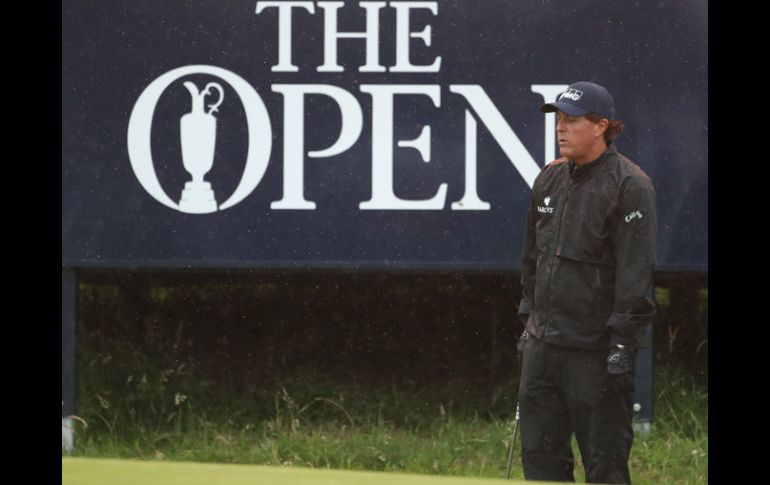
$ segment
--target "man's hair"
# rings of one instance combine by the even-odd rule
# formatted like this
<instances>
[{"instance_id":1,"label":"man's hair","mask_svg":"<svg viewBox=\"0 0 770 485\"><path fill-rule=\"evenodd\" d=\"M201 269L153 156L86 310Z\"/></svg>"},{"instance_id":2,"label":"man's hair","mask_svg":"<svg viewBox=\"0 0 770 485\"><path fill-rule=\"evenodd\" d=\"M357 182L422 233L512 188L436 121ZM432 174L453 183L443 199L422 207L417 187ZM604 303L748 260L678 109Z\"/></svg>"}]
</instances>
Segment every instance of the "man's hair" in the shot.
<instances>
[{"instance_id":1,"label":"man's hair","mask_svg":"<svg viewBox=\"0 0 770 485\"><path fill-rule=\"evenodd\" d=\"M624 128L624 123L619 120L609 120L609 124L608 127L604 133L604 138L605 142L609 145L611 141L615 139L619 135L623 132ZM585 116L588 120L594 123L598 123L604 118L599 115L591 113Z\"/></svg>"}]
</instances>

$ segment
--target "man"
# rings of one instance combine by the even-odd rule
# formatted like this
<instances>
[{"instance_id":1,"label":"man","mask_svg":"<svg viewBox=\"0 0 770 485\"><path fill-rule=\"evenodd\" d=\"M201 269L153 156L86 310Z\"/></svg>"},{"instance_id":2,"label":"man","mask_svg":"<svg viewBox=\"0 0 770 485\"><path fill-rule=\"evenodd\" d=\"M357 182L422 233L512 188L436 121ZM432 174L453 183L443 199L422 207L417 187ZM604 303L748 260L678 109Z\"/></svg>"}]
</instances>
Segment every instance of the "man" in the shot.
<instances>
[{"instance_id":1,"label":"man","mask_svg":"<svg viewBox=\"0 0 770 485\"><path fill-rule=\"evenodd\" d=\"M650 323L657 310L649 297L655 260L656 226L655 192L650 179L640 168L618 152L612 140L623 131L623 123L615 119L614 99L604 87L590 82L576 82L554 102L541 106L542 112L556 112L558 141L561 157L545 166L534 182L526 230L522 271L523 298L518 311L525 328L519 343L522 350L522 376L519 390L523 465L526 479L574 481L571 436L574 431L588 482L630 483L628 460L633 438L633 409L635 348L642 343L644 326Z\"/></svg>"}]
</instances>

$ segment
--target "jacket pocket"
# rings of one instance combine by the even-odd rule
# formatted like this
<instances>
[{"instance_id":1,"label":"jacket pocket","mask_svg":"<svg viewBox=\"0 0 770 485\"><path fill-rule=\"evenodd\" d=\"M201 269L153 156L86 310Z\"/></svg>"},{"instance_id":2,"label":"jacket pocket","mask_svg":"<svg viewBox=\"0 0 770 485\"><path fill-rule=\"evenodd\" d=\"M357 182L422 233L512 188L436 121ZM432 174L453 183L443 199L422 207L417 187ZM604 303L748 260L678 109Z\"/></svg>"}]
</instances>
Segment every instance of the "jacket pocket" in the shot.
<instances>
[{"instance_id":1,"label":"jacket pocket","mask_svg":"<svg viewBox=\"0 0 770 485\"><path fill-rule=\"evenodd\" d=\"M557 257L558 264L554 275L552 288L555 293L552 301L558 305L558 312L574 325L574 330L578 333L585 336L594 336L604 332L606 323L611 314L613 295L613 286L612 282L614 275L612 266L596 262L588 258L578 259L561 255Z\"/></svg>"}]
</instances>

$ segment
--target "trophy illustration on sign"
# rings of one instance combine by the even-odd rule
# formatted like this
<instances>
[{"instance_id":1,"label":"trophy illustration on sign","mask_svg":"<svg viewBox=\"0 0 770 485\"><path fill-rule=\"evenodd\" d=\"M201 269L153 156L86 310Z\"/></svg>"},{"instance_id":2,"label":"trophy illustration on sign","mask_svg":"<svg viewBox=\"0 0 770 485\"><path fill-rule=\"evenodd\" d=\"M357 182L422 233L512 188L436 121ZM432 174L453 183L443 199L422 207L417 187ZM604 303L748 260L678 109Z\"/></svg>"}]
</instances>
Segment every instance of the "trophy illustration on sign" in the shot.
<instances>
[{"instance_id":1,"label":"trophy illustration on sign","mask_svg":"<svg viewBox=\"0 0 770 485\"><path fill-rule=\"evenodd\" d=\"M208 83L200 93L193 82L187 81L182 84L188 89L192 98L192 110L180 118L181 146L184 169L192 176L192 180L186 183L179 202L180 208L189 213L209 213L217 211L217 203L210 183L205 181L203 177L209 172L213 164L216 140L216 118L211 114L216 111L223 100L223 90L220 84L213 82ZM219 98L216 103L208 105L208 113L204 109L204 98L212 93L212 88L218 92Z\"/></svg>"}]
</instances>

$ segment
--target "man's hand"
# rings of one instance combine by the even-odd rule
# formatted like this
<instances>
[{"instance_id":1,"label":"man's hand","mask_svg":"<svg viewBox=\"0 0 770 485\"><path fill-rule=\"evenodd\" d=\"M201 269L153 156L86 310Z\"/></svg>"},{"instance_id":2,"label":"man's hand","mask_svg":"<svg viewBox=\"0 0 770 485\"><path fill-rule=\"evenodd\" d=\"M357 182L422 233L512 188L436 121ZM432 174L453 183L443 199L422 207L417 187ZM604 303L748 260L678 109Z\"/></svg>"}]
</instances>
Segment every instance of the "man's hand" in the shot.
<instances>
[{"instance_id":1,"label":"man's hand","mask_svg":"<svg viewBox=\"0 0 770 485\"><path fill-rule=\"evenodd\" d=\"M607 372L614 375L630 373L632 369L631 364L631 356L626 347L620 345L616 345L612 347L607 359Z\"/></svg>"},{"instance_id":2,"label":"man's hand","mask_svg":"<svg viewBox=\"0 0 770 485\"><path fill-rule=\"evenodd\" d=\"M610 383L612 388L617 391L622 391L635 388L635 378L633 370L633 353L627 346L615 345L611 349L607 359L607 371L610 376Z\"/></svg>"},{"instance_id":3,"label":"man's hand","mask_svg":"<svg viewBox=\"0 0 770 485\"><path fill-rule=\"evenodd\" d=\"M517 353L518 353L520 357L523 353L529 338L529 335L526 329L525 329L518 340L516 347L517 349Z\"/></svg>"}]
</instances>

